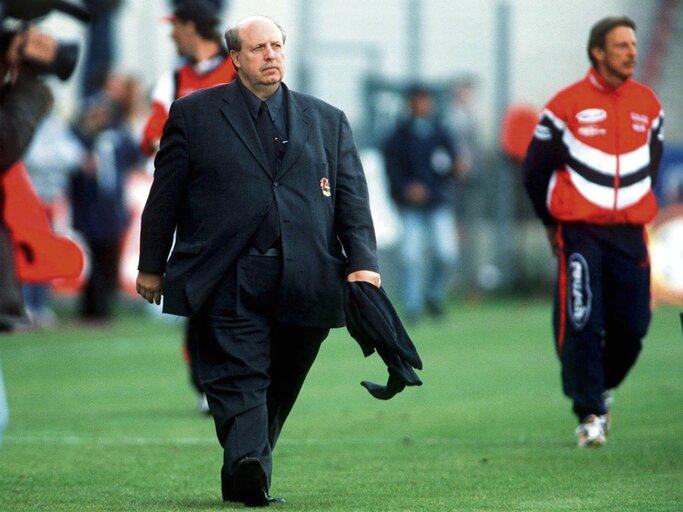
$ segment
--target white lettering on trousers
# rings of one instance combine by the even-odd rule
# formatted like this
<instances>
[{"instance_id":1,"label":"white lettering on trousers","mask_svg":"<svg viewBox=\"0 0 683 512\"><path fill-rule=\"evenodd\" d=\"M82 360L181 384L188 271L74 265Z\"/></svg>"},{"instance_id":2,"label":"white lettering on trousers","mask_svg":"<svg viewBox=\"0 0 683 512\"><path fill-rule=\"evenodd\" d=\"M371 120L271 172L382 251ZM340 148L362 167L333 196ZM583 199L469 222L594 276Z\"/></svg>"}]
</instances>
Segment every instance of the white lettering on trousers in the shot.
<instances>
[{"instance_id":1,"label":"white lettering on trousers","mask_svg":"<svg viewBox=\"0 0 683 512\"><path fill-rule=\"evenodd\" d=\"M585 259L581 254L573 253L568 258L569 277L570 281L569 286L568 310L571 321L576 330L581 330L585 326L590 316L592 294L590 288L588 266Z\"/></svg>"}]
</instances>

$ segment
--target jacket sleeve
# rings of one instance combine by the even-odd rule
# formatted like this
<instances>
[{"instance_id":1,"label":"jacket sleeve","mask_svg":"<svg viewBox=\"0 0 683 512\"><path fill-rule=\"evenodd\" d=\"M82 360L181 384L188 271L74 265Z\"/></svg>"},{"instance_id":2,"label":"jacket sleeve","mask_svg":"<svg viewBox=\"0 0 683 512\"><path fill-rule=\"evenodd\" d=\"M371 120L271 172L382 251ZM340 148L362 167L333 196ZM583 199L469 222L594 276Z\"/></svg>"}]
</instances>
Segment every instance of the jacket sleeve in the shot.
<instances>
[{"instance_id":1,"label":"jacket sleeve","mask_svg":"<svg viewBox=\"0 0 683 512\"><path fill-rule=\"evenodd\" d=\"M154 178L147 201L142 214L141 227L139 270L145 272L164 273L166 266L166 262L173 242L173 238L183 203L183 197L189 174L189 166L186 125L182 110L177 102L172 105L169 115L169 119L164 128L160 149L155 158L155 171Z\"/></svg>"},{"instance_id":2,"label":"jacket sleeve","mask_svg":"<svg viewBox=\"0 0 683 512\"><path fill-rule=\"evenodd\" d=\"M547 207L547 197L549 184L554 171L562 167L564 148L562 141L562 136L565 126L562 122L546 109L542 114L533 136L522 164L523 179L525 188L536 213L544 224L551 225L555 222Z\"/></svg>"},{"instance_id":3,"label":"jacket sleeve","mask_svg":"<svg viewBox=\"0 0 683 512\"><path fill-rule=\"evenodd\" d=\"M340 113L339 123L339 137L337 165L337 185L335 205L335 230L344 248L348 261L348 273L360 270L367 270L378 271L375 231L370 209L368 188L361 161L356 148L348 121L344 113Z\"/></svg>"},{"instance_id":4,"label":"jacket sleeve","mask_svg":"<svg viewBox=\"0 0 683 512\"><path fill-rule=\"evenodd\" d=\"M24 74L13 85L4 87L0 92L0 174L9 169L22 155L27 148L40 121L48 112L52 103L52 95L48 88L36 77Z\"/></svg>"},{"instance_id":5,"label":"jacket sleeve","mask_svg":"<svg viewBox=\"0 0 683 512\"><path fill-rule=\"evenodd\" d=\"M663 152L664 131L663 128L664 117L663 112L661 112L653 126L650 136L650 174L653 188L655 185Z\"/></svg>"}]
</instances>

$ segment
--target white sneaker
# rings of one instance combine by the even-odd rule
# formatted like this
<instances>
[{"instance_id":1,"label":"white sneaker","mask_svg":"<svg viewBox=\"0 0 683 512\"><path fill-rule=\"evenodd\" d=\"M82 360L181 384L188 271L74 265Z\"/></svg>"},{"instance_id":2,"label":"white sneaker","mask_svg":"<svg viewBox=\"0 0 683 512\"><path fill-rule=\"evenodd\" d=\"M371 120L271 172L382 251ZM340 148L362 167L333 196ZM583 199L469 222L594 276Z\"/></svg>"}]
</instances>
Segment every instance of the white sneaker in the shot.
<instances>
[{"instance_id":1,"label":"white sneaker","mask_svg":"<svg viewBox=\"0 0 683 512\"><path fill-rule=\"evenodd\" d=\"M586 447L597 447L604 446L607 442L605 429L607 421L607 415L589 415L575 431L577 438L577 446L581 448Z\"/></svg>"}]
</instances>

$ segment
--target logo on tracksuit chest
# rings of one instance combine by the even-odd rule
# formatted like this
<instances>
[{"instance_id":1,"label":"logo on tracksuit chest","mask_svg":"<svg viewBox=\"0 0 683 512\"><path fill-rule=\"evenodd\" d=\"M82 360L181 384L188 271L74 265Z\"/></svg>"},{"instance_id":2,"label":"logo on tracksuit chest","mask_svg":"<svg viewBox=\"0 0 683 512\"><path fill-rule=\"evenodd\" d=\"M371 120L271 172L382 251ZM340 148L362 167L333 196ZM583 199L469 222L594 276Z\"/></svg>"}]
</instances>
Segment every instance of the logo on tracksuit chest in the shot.
<instances>
[{"instance_id":1,"label":"logo on tracksuit chest","mask_svg":"<svg viewBox=\"0 0 683 512\"><path fill-rule=\"evenodd\" d=\"M575 329L580 330L586 325L590 316L592 297L588 265L585 259L581 254L574 253L569 256L567 264L569 289L567 304L569 317Z\"/></svg>"}]
</instances>

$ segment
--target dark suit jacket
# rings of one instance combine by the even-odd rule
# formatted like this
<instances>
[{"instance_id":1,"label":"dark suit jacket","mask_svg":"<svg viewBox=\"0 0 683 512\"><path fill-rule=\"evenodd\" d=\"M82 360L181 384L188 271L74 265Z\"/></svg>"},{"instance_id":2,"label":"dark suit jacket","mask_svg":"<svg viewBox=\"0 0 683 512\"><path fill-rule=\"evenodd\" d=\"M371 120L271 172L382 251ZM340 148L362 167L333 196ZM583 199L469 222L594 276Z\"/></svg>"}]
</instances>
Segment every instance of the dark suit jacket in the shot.
<instances>
[{"instance_id":1,"label":"dark suit jacket","mask_svg":"<svg viewBox=\"0 0 683 512\"><path fill-rule=\"evenodd\" d=\"M271 175L252 120L237 82L195 92L173 103L155 162L154 181L142 217L139 271L165 273L164 292L164 312L189 316L197 312L226 270L245 249L272 201L276 201L281 223L283 274L277 310L278 320L299 325L319 327L338 327L344 325L343 290L346 274L356 270L378 270L376 246L365 178L348 122L343 112L315 98L291 91L283 85L286 96L289 141L277 176ZM171 257L167 260L176 231L176 238Z\"/></svg>"}]
</instances>

